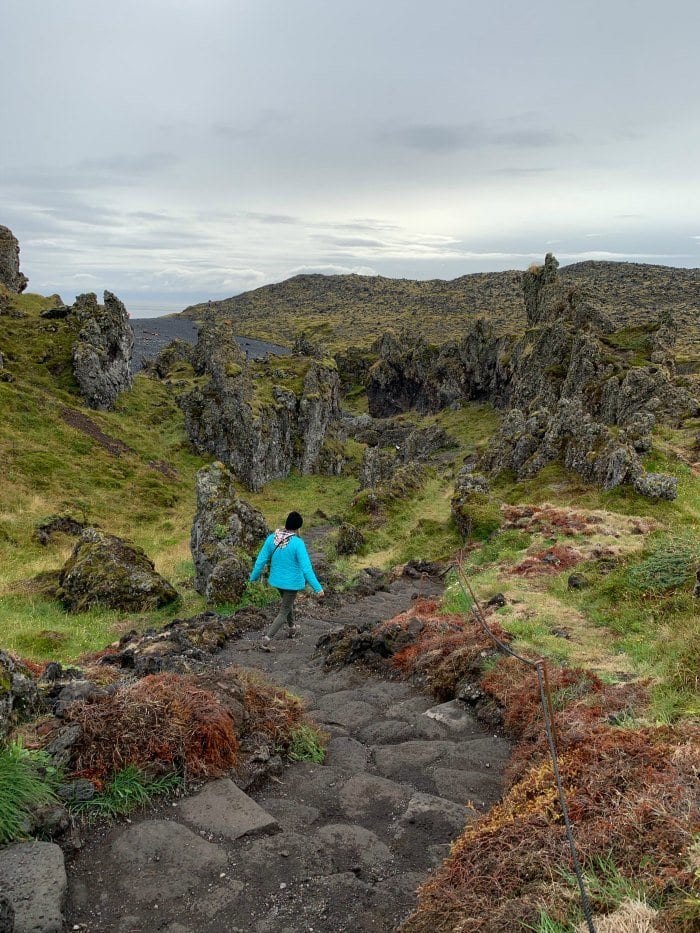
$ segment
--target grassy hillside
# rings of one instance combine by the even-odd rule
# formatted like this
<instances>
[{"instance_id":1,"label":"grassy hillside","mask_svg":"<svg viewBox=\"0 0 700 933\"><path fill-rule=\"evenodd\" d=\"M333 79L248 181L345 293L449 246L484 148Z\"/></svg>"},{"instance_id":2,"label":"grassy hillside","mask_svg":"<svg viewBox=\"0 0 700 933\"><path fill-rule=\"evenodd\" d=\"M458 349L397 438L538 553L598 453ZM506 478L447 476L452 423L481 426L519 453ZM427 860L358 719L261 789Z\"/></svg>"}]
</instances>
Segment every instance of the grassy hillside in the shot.
<instances>
[{"instance_id":1,"label":"grassy hillside","mask_svg":"<svg viewBox=\"0 0 700 933\"><path fill-rule=\"evenodd\" d=\"M339 276L301 275L224 300L193 305L181 313L188 318L201 321L213 316L230 319L237 334L290 344L302 329L338 349L351 344L368 344L388 327L417 329L430 340L438 341L461 336L473 318L486 315L500 331L519 331L525 324L520 271L470 274L450 281L440 280L422 281L353 275ZM592 288L600 305L622 329L657 321L660 309L669 311L678 325L680 354L687 372L700 371L700 269L684 269L631 263L583 262L560 269L563 278Z\"/></svg>"},{"instance_id":2,"label":"grassy hillside","mask_svg":"<svg viewBox=\"0 0 700 933\"><path fill-rule=\"evenodd\" d=\"M0 381L0 454L5 482L0 487L0 646L34 658L70 658L111 641L123 631L203 609L202 599L191 589L190 526L194 510L194 473L205 462L188 448L180 409L166 385L140 375L110 413L85 410L76 394L69 361L70 335L64 322L45 321L38 316L49 300L30 294L13 299L23 317L0 317L0 344L12 382ZM591 667L612 680L649 676L655 685L654 715L669 718L698 712L698 616L691 577L700 556L696 533L700 520L700 464L694 441L700 422L680 432L666 429L657 435L657 452L646 466L679 476L679 498L674 502L649 502L627 489L604 493L552 466L525 483L501 475L493 488L495 509L553 502L566 514L597 512L600 525L593 535L559 527L519 527L502 514L500 531L485 541L470 542L466 555L476 592L485 599L501 591L508 602L497 614L504 627L518 640L557 660ZM307 527L349 518L363 530L366 544L358 555L337 560L339 569L350 577L365 565L388 567L412 558L450 557L462 544L449 516L455 475L464 460L484 449L499 421L491 407L474 404L421 419L416 413L401 416L417 425L437 424L457 439L459 445L383 500L377 513L358 492L357 471L363 445L348 441L349 470L341 477L291 475L245 497L262 510L271 525L278 524L291 507L307 515ZM101 610L70 617L57 603L41 595L30 581L39 572L60 567L74 540L60 536L45 548L34 538L36 523L54 514L70 514L142 545L183 596L180 606L137 617ZM586 575L587 587L573 590L566 584L572 569L565 564L530 573L528 566L546 550L560 547L578 549L575 570ZM329 559L336 560L332 532L327 547ZM642 531L630 529L630 516L642 522ZM366 399L357 396L352 405L362 411Z\"/></svg>"}]
</instances>

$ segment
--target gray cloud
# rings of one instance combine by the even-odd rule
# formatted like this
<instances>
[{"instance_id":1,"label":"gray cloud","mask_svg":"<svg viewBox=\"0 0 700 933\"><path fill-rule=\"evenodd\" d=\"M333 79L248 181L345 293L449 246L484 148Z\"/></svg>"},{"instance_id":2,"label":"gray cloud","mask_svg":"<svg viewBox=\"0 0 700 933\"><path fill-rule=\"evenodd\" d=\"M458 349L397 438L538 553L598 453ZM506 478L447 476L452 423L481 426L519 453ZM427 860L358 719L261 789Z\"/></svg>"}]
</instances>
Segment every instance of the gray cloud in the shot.
<instances>
[{"instance_id":1,"label":"gray cloud","mask_svg":"<svg viewBox=\"0 0 700 933\"><path fill-rule=\"evenodd\" d=\"M17 233L31 289L47 292L109 287L142 311L158 312L279 280L294 270L356 271L421 278L451 277L473 271L524 266L554 244L563 261L592 255L682 264L698 263L700 107L696 45L700 16L698 0L667 0L661 28L657 0L618 0L607 0L604 30L597 16L581 16L580 5L561 3L552 17L550 0L475 5L453 0L356 0L351 4L288 0L244 4L213 0L168 5L164 0L125 0L96 14L92 0L53 4L40 0L4 0L0 68L0 124L6 128L0 150L0 219ZM106 36L110 54L92 59L90 50L104 48Z\"/></svg>"},{"instance_id":2,"label":"gray cloud","mask_svg":"<svg viewBox=\"0 0 700 933\"><path fill-rule=\"evenodd\" d=\"M424 152L439 153L491 148L512 149L539 149L559 146L576 142L576 135L558 130L532 127L504 129L502 123L489 125L485 122L474 122L466 125L436 124L432 123L416 124L382 131L380 136L388 142Z\"/></svg>"}]
</instances>

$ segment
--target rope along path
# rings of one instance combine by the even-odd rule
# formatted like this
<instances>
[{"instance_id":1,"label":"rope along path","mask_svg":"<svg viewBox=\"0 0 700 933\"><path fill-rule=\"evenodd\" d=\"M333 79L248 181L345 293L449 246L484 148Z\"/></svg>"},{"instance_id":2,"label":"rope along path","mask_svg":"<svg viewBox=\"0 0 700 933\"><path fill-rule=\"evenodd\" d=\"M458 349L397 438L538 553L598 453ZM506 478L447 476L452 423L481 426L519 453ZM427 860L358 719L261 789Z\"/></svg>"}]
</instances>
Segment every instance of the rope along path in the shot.
<instances>
[{"instance_id":1,"label":"rope along path","mask_svg":"<svg viewBox=\"0 0 700 933\"><path fill-rule=\"evenodd\" d=\"M535 671L537 676L544 721L559 801L563 816L573 866L579 888L582 910L590 933L596 933L588 894L581 869L567 806L559 769L559 759L556 742L554 715L545 660L541 659L534 661L519 654L497 637L490 628L464 569L463 564L461 560L457 564L457 573L458 583L463 594L472 601L472 614L486 634L499 650L509 655Z\"/></svg>"}]
</instances>

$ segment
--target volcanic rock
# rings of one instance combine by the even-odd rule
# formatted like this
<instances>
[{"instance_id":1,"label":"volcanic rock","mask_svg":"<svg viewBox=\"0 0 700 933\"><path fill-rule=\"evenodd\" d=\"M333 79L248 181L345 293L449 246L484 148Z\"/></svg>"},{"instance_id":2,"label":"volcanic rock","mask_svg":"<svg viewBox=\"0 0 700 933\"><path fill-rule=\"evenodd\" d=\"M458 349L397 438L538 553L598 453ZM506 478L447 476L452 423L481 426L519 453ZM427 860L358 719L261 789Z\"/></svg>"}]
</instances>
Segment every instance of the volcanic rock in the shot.
<instances>
[{"instance_id":1,"label":"volcanic rock","mask_svg":"<svg viewBox=\"0 0 700 933\"><path fill-rule=\"evenodd\" d=\"M0 283L10 291L18 294L24 291L28 283L27 278L20 272L19 259L19 244L9 228L0 225Z\"/></svg>"},{"instance_id":2,"label":"volcanic rock","mask_svg":"<svg viewBox=\"0 0 700 933\"><path fill-rule=\"evenodd\" d=\"M337 473L342 469L343 459L337 436L339 417L338 374L333 361L290 357L294 362L282 371L272 358L255 367L247 361L236 341L229 322L201 328L193 356L195 372L199 377L209 377L179 399L184 412L187 433L196 449L214 455L231 467L236 476L250 489L256 491L271 479L286 477L293 468L304 474L315 472Z\"/></svg>"},{"instance_id":3,"label":"volcanic rock","mask_svg":"<svg viewBox=\"0 0 700 933\"><path fill-rule=\"evenodd\" d=\"M110 292L104 291L104 305L99 305L95 293L79 295L71 309L70 316L80 328L77 340L73 347L73 366L74 374L82 395L89 406L95 409L109 410L120 393L132 385L131 365L134 339L127 312L121 301Z\"/></svg>"},{"instance_id":4,"label":"volcanic rock","mask_svg":"<svg viewBox=\"0 0 700 933\"><path fill-rule=\"evenodd\" d=\"M94 528L88 528L81 535L72 553L60 573L57 596L69 610L75 612L84 611L94 605L102 605L110 608L134 611L146 611L158 608L175 600L178 594L168 581L156 572L154 564L143 550L127 543L118 537L102 533Z\"/></svg>"},{"instance_id":5,"label":"volcanic rock","mask_svg":"<svg viewBox=\"0 0 700 933\"><path fill-rule=\"evenodd\" d=\"M465 466L459 473L455 483L455 490L451 500L451 513L457 529L464 538L483 538L498 528L502 522L498 506L490 495L488 480L483 475L473 472L471 466Z\"/></svg>"},{"instance_id":6,"label":"volcanic rock","mask_svg":"<svg viewBox=\"0 0 700 933\"><path fill-rule=\"evenodd\" d=\"M4 739L17 721L34 716L41 712L43 708L43 701L38 690L34 677L27 668L4 652L0 650L0 740Z\"/></svg>"},{"instance_id":7,"label":"volcanic rock","mask_svg":"<svg viewBox=\"0 0 700 933\"><path fill-rule=\"evenodd\" d=\"M197 496L197 509L192 527L190 544L195 568L195 589L212 602L236 601L242 595L251 569L251 554L256 551L269 532L265 519L259 511L237 496L232 474L223 463L217 462L198 471L196 480Z\"/></svg>"}]
</instances>

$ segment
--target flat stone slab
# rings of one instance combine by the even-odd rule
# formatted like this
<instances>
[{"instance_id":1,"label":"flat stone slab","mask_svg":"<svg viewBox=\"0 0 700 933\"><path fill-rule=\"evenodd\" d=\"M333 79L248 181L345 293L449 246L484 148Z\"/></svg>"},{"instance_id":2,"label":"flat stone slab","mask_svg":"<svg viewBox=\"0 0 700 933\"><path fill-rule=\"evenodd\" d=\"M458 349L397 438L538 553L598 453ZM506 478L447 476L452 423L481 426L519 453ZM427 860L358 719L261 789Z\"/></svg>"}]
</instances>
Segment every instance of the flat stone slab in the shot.
<instances>
[{"instance_id":1,"label":"flat stone slab","mask_svg":"<svg viewBox=\"0 0 700 933\"><path fill-rule=\"evenodd\" d=\"M265 889L269 892L278 892L281 879L286 886L304 881L315 876L321 876L335 872L330 853L324 841L315 833L310 835L297 832L283 832L270 837L254 838L243 842L239 851L232 854L232 871L235 877L249 882L253 881L258 893Z\"/></svg>"},{"instance_id":2,"label":"flat stone slab","mask_svg":"<svg viewBox=\"0 0 700 933\"><path fill-rule=\"evenodd\" d=\"M360 691L364 700L380 707L384 709L391 705L404 700L412 696L412 689L406 684L401 682L387 681L370 681L361 687Z\"/></svg>"},{"instance_id":3,"label":"flat stone slab","mask_svg":"<svg viewBox=\"0 0 700 933\"><path fill-rule=\"evenodd\" d=\"M480 728L474 716L467 706L459 700L454 700L432 707L424 712L422 716L432 719L448 727L450 732L460 735L471 735L483 737L484 733L482 728Z\"/></svg>"},{"instance_id":4,"label":"flat stone slab","mask_svg":"<svg viewBox=\"0 0 700 933\"><path fill-rule=\"evenodd\" d=\"M434 705L434 700L426 696L414 696L396 703L388 707L385 711L385 717L388 719L402 719L411 721Z\"/></svg>"},{"instance_id":5,"label":"flat stone slab","mask_svg":"<svg viewBox=\"0 0 700 933\"><path fill-rule=\"evenodd\" d=\"M282 785L279 787L280 795L315 809L323 815L337 812L339 790L348 777L347 771L328 765L321 765L311 762L300 762L285 772Z\"/></svg>"},{"instance_id":6,"label":"flat stone slab","mask_svg":"<svg viewBox=\"0 0 700 933\"><path fill-rule=\"evenodd\" d=\"M417 793L410 798L407 807L399 822L403 826L414 825L432 832L439 828L449 833L456 834L460 832L469 818L475 819L475 815L464 806L443 798L424 793Z\"/></svg>"},{"instance_id":7,"label":"flat stone slab","mask_svg":"<svg viewBox=\"0 0 700 933\"><path fill-rule=\"evenodd\" d=\"M325 761L326 765L353 772L361 772L367 769L370 758L370 749L359 741L347 736L339 736L332 739L328 744Z\"/></svg>"},{"instance_id":8,"label":"flat stone slab","mask_svg":"<svg viewBox=\"0 0 700 933\"><path fill-rule=\"evenodd\" d=\"M494 803L500 798L502 791L501 781L496 775L492 778L482 771L464 769L446 768L438 766L432 770L431 775L436 788L439 795L459 803L471 802L478 807L483 808Z\"/></svg>"},{"instance_id":9,"label":"flat stone slab","mask_svg":"<svg viewBox=\"0 0 700 933\"><path fill-rule=\"evenodd\" d=\"M378 772L385 777L399 779L418 769L422 769L454 751L454 744L446 741L414 740L394 745L374 746L373 751L374 759Z\"/></svg>"},{"instance_id":10,"label":"flat stone slab","mask_svg":"<svg viewBox=\"0 0 700 933\"><path fill-rule=\"evenodd\" d=\"M13 906L15 913L14 933L61 933L64 927L62 911L67 891L67 879L63 854L59 846L53 843L39 841L14 844L0 851L0 889Z\"/></svg>"},{"instance_id":11,"label":"flat stone slab","mask_svg":"<svg viewBox=\"0 0 700 933\"><path fill-rule=\"evenodd\" d=\"M358 774L349 779L340 790L339 801L343 810L348 817L353 818L370 817L374 813L384 821L391 812L399 812L411 795L410 789L384 778L370 774Z\"/></svg>"},{"instance_id":12,"label":"flat stone slab","mask_svg":"<svg viewBox=\"0 0 700 933\"><path fill-rule=\"evenodd\" d=\"M283 831L308 829L320 817L320 812L317 808L305 804L295 799L269 797L259 801L260 805L272 815L278 822Z\"/></svg>"},{"instance_id":13,"label":"flat stone slab","mask_svg":"<svg viewBox=\"0 0 700 933\"><path fill-rule=\"evenodd\" d=\"M358 872L379 870L394 858L389 848L370 830L355 824L335 823L320 828L316 834L329 848L335 869L340 872L349 871Z\"/></svg>"},{"instance_id":14,"label":"flat stone slab","mask_svg":"<svg viewBox=\"0 0 700 933\"><path fill-rule=\"evenodd\" d=\"M224 778L208 784L196 795L184 801L179 808L179 814L186 821L198 829L233 841L243 836L275 831L279 829L277 821L229 779Z\"/></svg>"},{"instance_id":15,"label":"flat stone slab","mask_svg":"<svg viewBox=\"0 0 700 933\"><path fill-rule=\"evenodd\" d=\"M401 720L392 720L381 720L375 723L371 723L364 728L361 733L362 738L370 745L377 745L399 743L415 738L415 729L411 723Z\"/></svg>"},{"instance_id":16,"label":"flat stone slab","mask_svg":"<svg viewBox=\"0 0 700 933\"><path fill-rule=\"evenodd\" d=\"M375 707L366 702L354 699L347 700L339 693L324 696L318 703L316 707L310 714L313 718L322 723L332 725L337 725L343 728L354 730L358 730L368 723L377 719L380 715Z\"/></svg>"},{"instance_id":17,"label":"flat stone slab","mask_svg":"<svg viewBox=\"0 0 700 933\"><path fill-rule=\"evenodd\" d=\"M488 735L470 740L465 740L454 744L452 751L446 754L440 764L446 768L491 771L499 775L504 769L511 754L511 744L502 738Z\"/></svg>"},{"instance_id":18,"label":"flat stone slab","mask_svg":"<svg viewBox=\"0 0 700 933\"><path fill-rule=\"evenodd\" d=\"M115 878L126 895L137 902L144 903L170 898L178 898L213 876L225 870L228 864L227 854L220 846L208 842L179 822L160 820L147 820L130 827L120 834L111 847Z\"/></svg>"}]
</instances>

